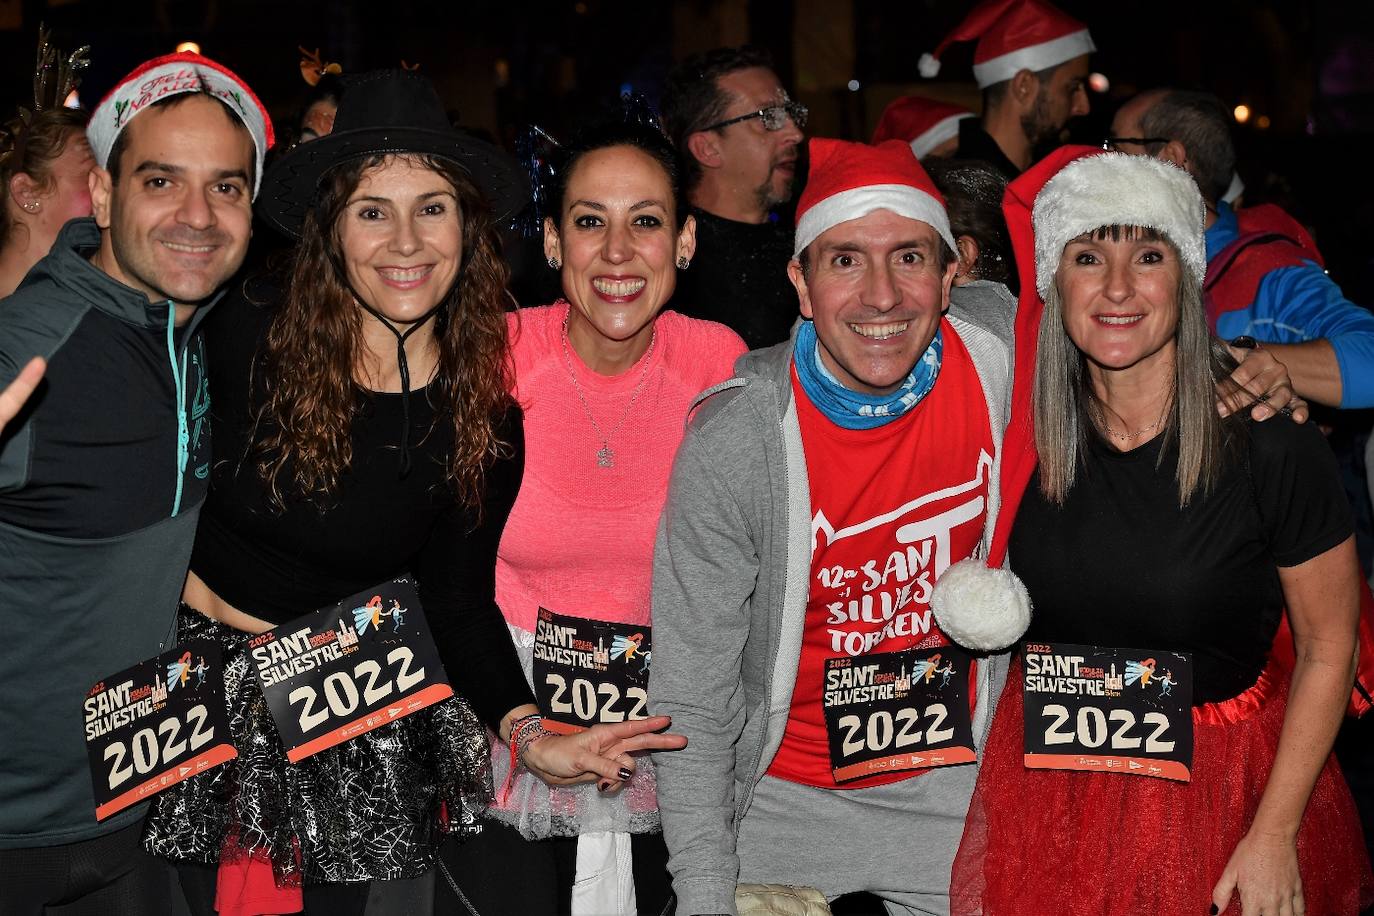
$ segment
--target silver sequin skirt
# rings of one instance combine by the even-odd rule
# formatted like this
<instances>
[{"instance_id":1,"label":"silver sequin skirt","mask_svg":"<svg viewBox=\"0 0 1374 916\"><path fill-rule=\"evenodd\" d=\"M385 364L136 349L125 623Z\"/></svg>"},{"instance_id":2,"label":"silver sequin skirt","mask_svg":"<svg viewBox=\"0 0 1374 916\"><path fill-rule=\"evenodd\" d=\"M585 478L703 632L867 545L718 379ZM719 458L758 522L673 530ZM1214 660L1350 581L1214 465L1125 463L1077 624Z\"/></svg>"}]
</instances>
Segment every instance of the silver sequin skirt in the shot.
<instances>
[{"instance_id":1,"label":"silver sequin skirt","mask_svg":"<svg viewBox=\"0 0 1374 916\"><path fill-rule=\"evenodd\" d=\"M206 637L217 639L223 650L226 705L237 759L178 784L154 797L143 839L148 852L172 859L210 864L251 853L269 858L281 884L386 880L419 876L435 866L438 845L449 835L467 836L479 832L478 819L493 795L486 730L464 699L454 697L293 764L288 761L244 645L247 636L182 605L177 638Z\"/></svg>"}]
</instances>

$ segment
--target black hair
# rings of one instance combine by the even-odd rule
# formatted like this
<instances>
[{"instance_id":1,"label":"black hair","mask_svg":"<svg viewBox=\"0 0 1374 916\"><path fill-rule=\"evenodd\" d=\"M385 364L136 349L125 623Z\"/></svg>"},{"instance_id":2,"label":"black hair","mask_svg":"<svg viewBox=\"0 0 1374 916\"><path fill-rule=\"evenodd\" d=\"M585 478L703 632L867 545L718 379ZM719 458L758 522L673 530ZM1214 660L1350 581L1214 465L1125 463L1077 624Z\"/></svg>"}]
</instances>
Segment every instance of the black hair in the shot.
<instances>
[{"instance_id":1,"label":"black hair","mask_svg":"<svg viewBox=\"0 0 1374 916\"><path fill-rule=\"evenodd\" d=\"M1011 83L1011 77L983 88L982 93L984 111L1001 104L1005 99ZM1069 61L1064 62L1041 70L1031 71L1043 87L1050 81L1057 70Z\"/></svg>"},{"instance_id":2,"label":"black hair","mask_svg":"<svg viewBox=\"0 0 1374 916\"><path fill-rule=\"evenodd\" d=\"M685 186L690 189L700 178L701 168L686 147L687 138L693 133L721 120L731 100L718 84L720 78L741 70L756 68L772 69L772 58L765 50L749 45L717 48L690 56L670 72L662 101L662 119L667 135L682 157Z\"/></svg>"},{"instance_id":3,"label":"black hair","mask_svg":"<svg viewBox=\"0 0 1374 916\"><path fill-rule=\"evenodd\" d=\"M1217 97L1205 92L1174 90L1168 92L1141 116L1140 125L1144 137L1162 137L1180 142L1186 151L1190 172L1207 202L1213 205L1224 195L1231 181L1235 166L1236 156L1231 136L1229 112ZM1157 156L1165 144L1146 144L1147 154Z\"/></svg>"},{"instance_id":4,"label":"black hair","mask_svg":"<svg viewBox=\"0 0 1374 916\"><path fill-rule=\"evenodd\" d=\"M671 143L657 127L649 124L625 120L622 114L589 124L571 142L560 149L552 177L548 185L547 213L557 224L564 210L564 198L568 181L580 160L589 153L604 149L622 146L632 147L648 155L662 168L669 182L676 226L680 228L687 215L687 208L680 179L678 159Z\"/></svg>"},{"instance_id":5,"label":"black hair","mask_svg":"<svg viewBox=\"0 0 1374 916\"><path fill-rule=\"evenodd\" d=\"M210 93L194 92L183 92L157 100L146 106L145 111L157 108L171 108L181 104L193 97L203 96L216 102L235 126L251 136L251 132L236 112L222 99ZM122 155L127 145L129 122L116 136L106 162L106 169L110 175L112 184L117 184L121 176L121 163ZM254 155L250 157L248 172L248 183L250 192L256 181L256 141L254 141Z\"/></svg>"},{"instance_id":6,"label":"black hair","mask_svg":"<svg viewBox=\"0 0 1374 916\"><path fill-rule=\"evenodd\" d=\"M922 162L923 166L944 198L952 232L955 237L968 236L976 241L979 251L978 258L971 267L973 278L989 280L1005 284L1014 283L1013 255L1008 231L1002 211L1002 202L1007 184L1006 177L989 164L979 160L961 159L941 159L932 157Z\"/></svg>"}]
</instances>

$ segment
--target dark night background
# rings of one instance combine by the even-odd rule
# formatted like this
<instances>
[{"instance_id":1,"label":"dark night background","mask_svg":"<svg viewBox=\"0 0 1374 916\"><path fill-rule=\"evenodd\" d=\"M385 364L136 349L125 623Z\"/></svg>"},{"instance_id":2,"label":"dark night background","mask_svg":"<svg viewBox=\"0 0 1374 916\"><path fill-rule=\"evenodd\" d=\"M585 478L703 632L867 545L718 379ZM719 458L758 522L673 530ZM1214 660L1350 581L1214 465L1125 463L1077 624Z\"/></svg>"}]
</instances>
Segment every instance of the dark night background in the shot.
<instances>
[{"instance_id":1,"label":"dark night background","mask_svg":"<svg viewBox=\"0 0 1374 916\"><path fill-rule=\"evenodd\" d=\"M405 62L420 65L465 125L491 132L506 144L530 120L564 135L580 116L632 87L655 103L672 62L697 49L751 41L772 51L784 84L813 109L808 133L866 139L887 100L912 90L978 107L969 69L971 44L947 53L940 81L922 81L915 64L972 6L972 0L592 0L553 2L403 0L0 0L0 74L14 103L28 95L37 25L45 20L61 49L90 43L92 64L80 95L88 108L132 66L190 39L238 72L256 89L282 127L295 115L306 89L298 70L301 44L353 72ZM1314 228L1333 274L1355 301L1374 303L1374 260L1365 241L1374 234L1374 190L1360 176L1374 122L1374 5L1364 0L1318 0L1310 3L1237 0L1164 0L1151 4L1114 4L1064 0L1058 5L1089 24L1099 49L1092 66L1110 79L1110 91L1093 95L1093 113L1073 126L1075 140L1098 142L1117 104L1138 89L1170 84L1209 89L1230 105L1247 104L1254 114L1237 132L1248 202L1279 201Z\"/></svg>"}]
</instances>

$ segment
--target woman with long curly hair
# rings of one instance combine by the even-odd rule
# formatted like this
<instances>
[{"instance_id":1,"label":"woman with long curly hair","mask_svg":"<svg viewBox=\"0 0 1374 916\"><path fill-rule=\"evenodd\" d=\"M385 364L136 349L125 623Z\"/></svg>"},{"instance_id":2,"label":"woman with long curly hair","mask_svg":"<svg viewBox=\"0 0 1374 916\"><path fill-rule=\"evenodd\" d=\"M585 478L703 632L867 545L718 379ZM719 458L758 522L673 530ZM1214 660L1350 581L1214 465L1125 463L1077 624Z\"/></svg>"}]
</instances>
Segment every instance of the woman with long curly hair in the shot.
<instances>
[{"instance_id":1,"label":"woman with long curly hair","mask_svg":"<svg viewBox=\"0 0 1374 916\"><path fill-rule=\"evenodd\" d=\"M498 151L449 127L434 88L419 74L386 70L353 80L332 134L290 152L265 176L261 215L300 241L284 288L251 280L224 306L209 338L216 460L187 583L179 637L210 636L224 647L226 698L238 760L180 784L158 797L146 836L150 850L179 860L192 910L250 913L363 913L372 882L417 877L430 869L443 836L470 834L492 791L485 725L514 746L513 759L550 782L623 781L632 775L631 751L676 745L680 739L656 734L664 719L604 727L575 736L546 736L494 597L495 552L522 476L524 446L521 412L509 395L505 275L494 220L518 207L524 189L515 169ZM244 645L249 637L405 574L412 575L454 697L289 765ZM282 899L280 891L303 885L303 899Z\"/></svg>"}]
</instances>

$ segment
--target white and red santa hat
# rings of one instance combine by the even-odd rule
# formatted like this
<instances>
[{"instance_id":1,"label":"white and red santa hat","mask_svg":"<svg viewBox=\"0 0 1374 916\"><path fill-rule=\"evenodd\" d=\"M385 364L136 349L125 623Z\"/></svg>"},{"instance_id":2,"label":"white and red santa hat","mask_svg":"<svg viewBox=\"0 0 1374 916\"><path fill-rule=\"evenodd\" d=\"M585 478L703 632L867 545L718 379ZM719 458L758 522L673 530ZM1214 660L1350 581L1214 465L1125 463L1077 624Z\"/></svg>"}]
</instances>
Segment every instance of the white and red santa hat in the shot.
<instances>
[{"instance_id":1,"label":"white and red santa hat","mask_svg":"<svg viewBox=\"0 0 1374 916\"><path fill-rule=\"evenodd\" d=\"M986 0L974 8L959 26L931 52L921 56L918 66L922 75L929 78L939 74L941 54L953 43L977 40L972 73L980 89L1009 79L1021 70L1038 71L1059 65L1077 57L1095 52L1096 48L1085 25L1043 0Z\"/></svg>"},{"instance_id":2,"label":"white and red santa hat","mask_svg":"<svg viewBox=\"0 0 1374 916\"><path fill-rule=\"evenodd\" d=\"M899 139L908 143L919 161L937 147L958 135L959 121L976 116L965 107L912 95L898 98L886 106L880 118L871 142L876 145L890 139Z\"/></svg>"},{"instance_id":3,"label":"white and red santa hat","mask_svg":"<svg viewBox=\"0 0 1374 916\"><path fill-rule=\"evenodd\" d=\"M917 160L909 145L899 140L890 140L876 146L825 138L814 138L809 141L809 170L807 183L798 203L795 236L794 256L800 255L811 242L833 226L862 217L877 210L884 210L931 225L952 250L957 250L942 196Z\"/></svg>"},{"instance_id":4,"label":"white and red santa hat","mask_svg":"<svg viewBox=\"0 0 1374 916\"><path fill-rule=\"evenodd\" d=\"M261 182L265 155L274 142L272 123L263 104L242 79L221 64L195 53L182 52L149 60L124 77L102 100L94 111L87 127L87 137L98 165L106 169L109 155L118 135L139 112L149 105L166 97L189 92L205 92L224 102L249 130L255 146L256 162L253 193L255 198Z\"/></svg>"}]
</instances>

